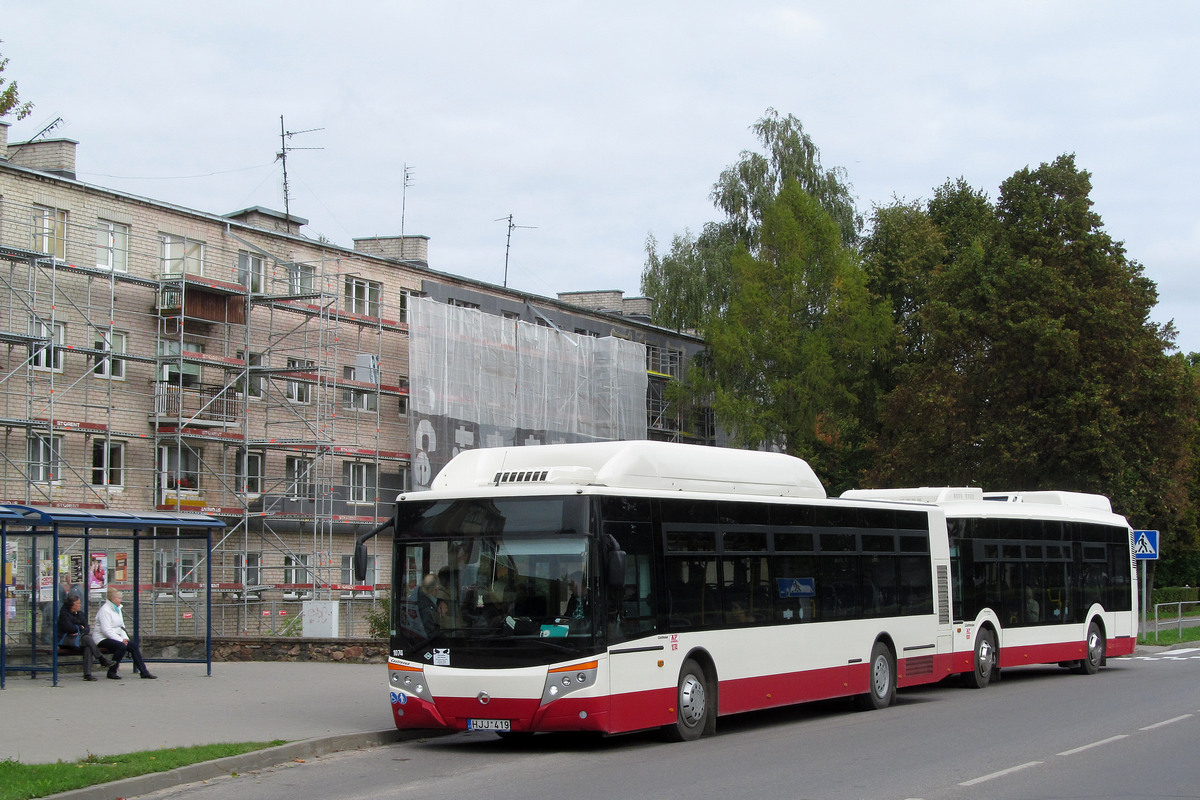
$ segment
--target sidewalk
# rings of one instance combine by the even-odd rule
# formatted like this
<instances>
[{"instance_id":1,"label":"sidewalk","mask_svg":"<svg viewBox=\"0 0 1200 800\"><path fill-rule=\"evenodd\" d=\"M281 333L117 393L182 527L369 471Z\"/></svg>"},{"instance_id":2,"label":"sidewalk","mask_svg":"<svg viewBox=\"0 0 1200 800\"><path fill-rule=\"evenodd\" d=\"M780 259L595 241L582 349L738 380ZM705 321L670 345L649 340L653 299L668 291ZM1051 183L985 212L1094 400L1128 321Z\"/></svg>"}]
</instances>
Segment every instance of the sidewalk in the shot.
<instances>
[{"instance_id":1,"label":"sidewalk","mask_svg":"<svg viewBox=\"0 0 1200 800\"><path fill-rule=\"evenodd\" d=\"M0 697L0 760L13 759L26 763L73 761L91 754L106 755L170 747L238 741L300 740L396 730L388 700L387 665L274 662L214 662L211 677L206 676L204 664L150 664L159 680L141 680L125 665L121 681L105 680L103 670L97 670L98 682L84 682L78 673L60 674L59 687L52 687L48 675L32 680L26 674L10 673Z\"/></svg>"}]
</instances>

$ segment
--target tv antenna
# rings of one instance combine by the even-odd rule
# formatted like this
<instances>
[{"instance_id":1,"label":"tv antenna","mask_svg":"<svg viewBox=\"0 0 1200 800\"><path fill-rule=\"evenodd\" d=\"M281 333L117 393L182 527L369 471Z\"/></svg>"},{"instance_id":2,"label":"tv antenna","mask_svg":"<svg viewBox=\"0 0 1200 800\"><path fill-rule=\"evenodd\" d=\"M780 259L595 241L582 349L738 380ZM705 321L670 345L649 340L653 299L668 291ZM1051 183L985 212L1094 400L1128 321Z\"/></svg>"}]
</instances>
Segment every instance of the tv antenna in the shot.
<instances>
[{"instance_id":1,"label":"tv antenna","mask_svg":"<svg viewBox=\"0 0 1200 800\"><path fill-rule=\"evenodd\" d=\"M511 244L511 236L514 228L530 229L534 229L538 226L516 225L513 220L513 214L510 214L505 217L499 218L494 221L507 221L507 233L504 272L503 287L507 288L507 278L509 259L509 255Z\"/></svg>"},{"instance_id":2,"label":"tv antenna","mask_svg":"<svg viewBox=\"0 0 1200 800\"><path fill-rule=\"evenodd\" d=\"M405 163L403 166L402 196L401 234L401 246L403 255L404 241L405 221L406 199L406 194L407 188L412 185L412 167Z\"/></svg>"},{"instance_id":3,"label":"tv antenna","mask_svg":"<svg viewBox=\"0 0 1200 800\"><path fill-rule=\"evenodd\" d=\"M322 130L325 128L319 128L296 131L286 131L284 125L284 116L280 115L281 149L276 155L276 160L282 161L283 179L283 196L285 208L285 224L290 225L290 195L287 168L287 155L294 150L320 150L324 147L291 147L288 142L293 136Z\"/></svg>"}]
</instances>

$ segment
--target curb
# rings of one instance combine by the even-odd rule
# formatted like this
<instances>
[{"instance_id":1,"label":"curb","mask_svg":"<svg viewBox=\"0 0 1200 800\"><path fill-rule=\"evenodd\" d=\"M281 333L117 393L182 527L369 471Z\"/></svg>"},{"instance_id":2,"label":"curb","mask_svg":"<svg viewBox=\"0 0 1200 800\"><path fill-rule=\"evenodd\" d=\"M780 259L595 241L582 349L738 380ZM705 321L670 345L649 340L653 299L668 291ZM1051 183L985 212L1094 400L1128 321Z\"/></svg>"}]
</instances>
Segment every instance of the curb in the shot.
<instances>
[{"instance_id":1,"label":"curb","mask_svg":"<svg viewBox=\"0 0 1200 800\"><path fill-rule=\"evenodd\" d=\"M310 758L334 752L375 747L427 736L429 731L403 732L391 730L317 737L216 760L196 763L167 771L134 777L46 796L46 800L120 800L190 783L226 776L234 772L247 772L274 766L298 759Z\"/></svg>"}]
</instances>

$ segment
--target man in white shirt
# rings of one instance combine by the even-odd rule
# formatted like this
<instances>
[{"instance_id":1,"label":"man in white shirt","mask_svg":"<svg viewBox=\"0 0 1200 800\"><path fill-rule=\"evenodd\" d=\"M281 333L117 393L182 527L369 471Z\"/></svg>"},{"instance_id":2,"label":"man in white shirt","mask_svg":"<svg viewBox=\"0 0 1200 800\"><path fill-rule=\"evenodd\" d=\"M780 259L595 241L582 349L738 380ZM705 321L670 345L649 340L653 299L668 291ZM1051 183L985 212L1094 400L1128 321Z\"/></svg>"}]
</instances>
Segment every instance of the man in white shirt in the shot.
<instances>
[{"instance_id":1,"label":"man in white shirt","mask_svg":"<svg viewBox=\"0 0 1200 800\"><path fill-rule=\"evenodd\" d=\"M126 652L130 654L135 669L143 679L154 679L158 677L150 673L136 644L131 642L125 628L121 606L123 593L111 585L107 591L108 601L103 604L97 613L95 626L99 639L99 649L112 651L113 661L107 672L107 678L117 680L121 679L117 673L118 667Z\"/></svg>"}]
</instances>

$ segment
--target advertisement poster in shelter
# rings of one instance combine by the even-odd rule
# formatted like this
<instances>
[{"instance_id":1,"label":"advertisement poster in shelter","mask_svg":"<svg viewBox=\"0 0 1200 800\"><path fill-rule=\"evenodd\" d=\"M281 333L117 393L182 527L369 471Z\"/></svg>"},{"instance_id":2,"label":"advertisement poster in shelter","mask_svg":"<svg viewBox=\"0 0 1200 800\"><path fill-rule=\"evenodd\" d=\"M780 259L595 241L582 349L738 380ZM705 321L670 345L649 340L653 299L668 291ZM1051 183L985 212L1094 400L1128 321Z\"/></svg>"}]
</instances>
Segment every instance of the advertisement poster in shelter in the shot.
<instances>
[{"instance_id":1,"label":"advertisement poster in shelter","mask_svg":"<svg viewBox=\"0 0 1200 800\"><path fill-rule=\"evenodd\" d=\"M87 579L89 590L104 589L107 584L107 567L108 559L106 553L91 553L89 562Z\"/></svg>"}]
</instances>

